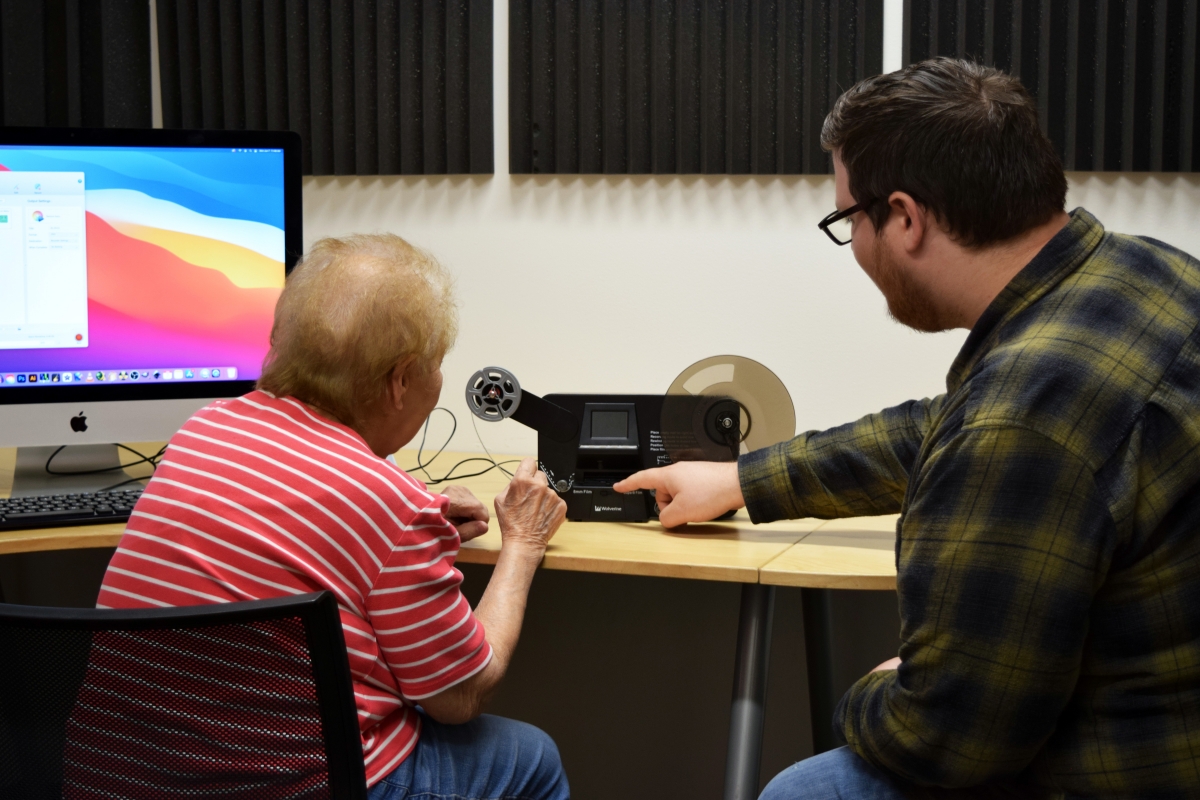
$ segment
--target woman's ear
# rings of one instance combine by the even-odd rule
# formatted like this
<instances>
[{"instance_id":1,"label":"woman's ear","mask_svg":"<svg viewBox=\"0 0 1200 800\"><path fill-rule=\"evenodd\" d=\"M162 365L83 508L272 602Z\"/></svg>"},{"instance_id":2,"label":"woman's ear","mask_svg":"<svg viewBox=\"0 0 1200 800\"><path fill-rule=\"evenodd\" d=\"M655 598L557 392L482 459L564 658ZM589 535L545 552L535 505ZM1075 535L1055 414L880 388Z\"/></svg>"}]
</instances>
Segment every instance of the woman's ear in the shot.
<instances>
[{"instance_id":1,"label":"woman's ear","mask_svg":"<svg viewBox=\"0 0 1200 800\"><path fill-rule=\"evenodd\" d=\"M409 356L396 364L389 375L387 388L389 403L396 412L402 410L405 395L413 380L416 361L416 356Z\"/></svg>"}]
</instances>

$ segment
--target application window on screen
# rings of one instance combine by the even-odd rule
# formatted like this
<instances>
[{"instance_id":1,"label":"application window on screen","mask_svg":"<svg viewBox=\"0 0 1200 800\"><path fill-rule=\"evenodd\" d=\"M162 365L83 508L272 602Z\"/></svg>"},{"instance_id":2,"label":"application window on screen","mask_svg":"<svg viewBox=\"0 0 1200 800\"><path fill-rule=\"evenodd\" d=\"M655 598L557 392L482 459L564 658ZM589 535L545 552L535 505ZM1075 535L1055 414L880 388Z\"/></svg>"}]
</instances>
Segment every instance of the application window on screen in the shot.
<instances>
[{"instance_id":1,"label":"application window on screen","mask_svg":"<svg viewBox=\"0 0 1200 800\"><path fill-rule=\"evenodd\" d=\"M284 155L281 150L181 147L0 144L0 392L52 384L256 380L268 348L275 306L285 280Z\"/></svg>"},{"instance_id":2,"label":"application window on screen","mask_svg":"<svg viewBox=\"0 0 1200 800\"><path fill-rule=\"evenodd\" d=\"M78 172L2 171L0 179L0 273L0 349L71 348L88 347L88 302L84 173Z\"/></svg>"}]
</instances>

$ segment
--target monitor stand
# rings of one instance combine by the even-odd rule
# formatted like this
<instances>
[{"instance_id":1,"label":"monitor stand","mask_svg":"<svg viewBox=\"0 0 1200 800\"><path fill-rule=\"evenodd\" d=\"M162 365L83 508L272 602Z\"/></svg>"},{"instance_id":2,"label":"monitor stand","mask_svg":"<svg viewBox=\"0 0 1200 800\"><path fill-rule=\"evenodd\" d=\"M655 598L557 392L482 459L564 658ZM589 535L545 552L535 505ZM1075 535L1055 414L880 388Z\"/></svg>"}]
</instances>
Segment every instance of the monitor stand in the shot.
<instances>
[{"instance_id":1,"label":"monitor stand","mask_svg":"<svg viewBox=\"0 0 1200 800\"><path fill-rule=\"evenodd\" d=\"M84 444L66 446L54 457L51 467L55 472L90 472L91 474L63 475L46 473L46 462L58 447L18 447L11 495L15 497L92 492L111 487L133 477L121 468L117 445L113 444ZM129 483L120 488L136 488L135 484ZM108 470L103 472L91 472L100 469Z\"/></svg>"}]
</instances>

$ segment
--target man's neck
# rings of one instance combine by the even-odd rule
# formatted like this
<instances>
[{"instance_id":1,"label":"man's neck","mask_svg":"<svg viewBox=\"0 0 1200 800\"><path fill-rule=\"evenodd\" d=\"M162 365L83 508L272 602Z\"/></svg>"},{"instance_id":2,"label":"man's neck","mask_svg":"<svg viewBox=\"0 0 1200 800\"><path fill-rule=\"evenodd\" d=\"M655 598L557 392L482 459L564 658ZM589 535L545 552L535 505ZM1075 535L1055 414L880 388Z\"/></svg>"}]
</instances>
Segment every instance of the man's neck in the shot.
<instances>
[{"instance_id":1,"label":"man's neck","mask_svg":"<svg viewBox=\"0 0 1200 800\"><path fill-rule=\"evenodd\" d=\"M938 282L944 289L944 300L954 311L955 327L971 329L994 300L1011 281L1071 219L1066 212L1060 212L1047 222L1003 243L978 250L973 250L951 245L957 251L952 258L945 259Z\"/></svg>"}]
</instances>

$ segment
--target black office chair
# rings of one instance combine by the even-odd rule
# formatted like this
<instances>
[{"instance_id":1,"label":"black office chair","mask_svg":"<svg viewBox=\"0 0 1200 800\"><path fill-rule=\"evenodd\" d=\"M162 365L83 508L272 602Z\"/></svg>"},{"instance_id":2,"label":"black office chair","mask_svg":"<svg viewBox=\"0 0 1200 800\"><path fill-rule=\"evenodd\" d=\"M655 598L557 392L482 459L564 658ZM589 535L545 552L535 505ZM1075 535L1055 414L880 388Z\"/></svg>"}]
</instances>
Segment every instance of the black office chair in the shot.
<instances>
[{"instance_id":1,"label":"black office chair","mask_svg":"<svg viewBox=\"0 0 1200 800\"><path fill-rule=\"evenodd\" d=\"M135 610L61 609L0 604L0 798L7 800L83 800L188 797L200 800L364 800L367 796L362 749L344 639L336 601L327 591L290 598L179 608Z\"/></svg>"}]
</instances>

